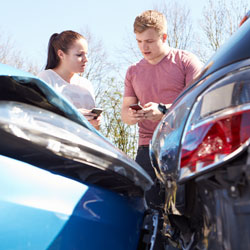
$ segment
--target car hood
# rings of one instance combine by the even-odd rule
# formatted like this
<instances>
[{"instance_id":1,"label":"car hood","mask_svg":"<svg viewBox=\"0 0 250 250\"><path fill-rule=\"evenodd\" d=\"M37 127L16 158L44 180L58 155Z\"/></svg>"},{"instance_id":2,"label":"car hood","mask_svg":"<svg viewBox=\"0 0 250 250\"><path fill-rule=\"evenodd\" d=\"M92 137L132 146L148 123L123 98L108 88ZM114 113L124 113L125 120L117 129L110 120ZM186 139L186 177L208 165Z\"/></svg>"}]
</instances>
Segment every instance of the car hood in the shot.
<instances>
[{"instance_id":1,"label":"car hood","mask_svg":"<svg viewBox=\"0 0 250 250\"><path fill-rule=\"evenodd\" d=\"M0 100L20 101L26 103L31 104L38 107L46 109L61 115L68 118L72 120L97 133L99 133L89 123L86 118L79 113L70 102L65 99L61 94L55 91L52 87L42 80L35 76L29 73L4 64L0 64L0 78L1 82L0 87Z\"/></svg>"},{"instance_id":2,"label":"car hood","mask_svg":"<svg viewBox=\"0 0 250 250\"><path fill-rule=\"evenodd\" d=\"M64 97L56 92L46 83L33 75L2 64L0 64L0 128L1 146L0 154L2 154L67 176L106 187L114 182L113 189L123 189L122 193L126 189L131 191L130 193L138 194L138 190L144 191L149 189L153 183L149 175L133 160L117 148L94 128Z\"/></svg>"}]
</instances>

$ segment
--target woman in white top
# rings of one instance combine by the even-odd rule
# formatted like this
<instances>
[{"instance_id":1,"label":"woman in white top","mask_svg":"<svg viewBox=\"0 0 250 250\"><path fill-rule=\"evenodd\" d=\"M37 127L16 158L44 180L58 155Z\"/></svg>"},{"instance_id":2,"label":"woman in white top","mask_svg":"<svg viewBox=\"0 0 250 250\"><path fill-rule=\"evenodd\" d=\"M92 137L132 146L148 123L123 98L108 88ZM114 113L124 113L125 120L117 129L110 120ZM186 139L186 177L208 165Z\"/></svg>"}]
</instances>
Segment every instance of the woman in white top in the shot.
<instances>
[{"instance_id":1,"label":"woman in white top","mask_svg":"<svg viewBox=\"0 0 250 250\"><path fill-rule=\"evenodd\" d=\"M49 41L47 63L44 71L39 73L38 77L42 79L54 87L59 92L67 98L88 120L96 129L100 128L101 117L100 116L96 118L96 114L90 112L91 109L95 107L95 100L93 87L90 81L78 74L84 72L86 64L88 60L87 58L88 46L86 39L80 34L74 31L68 30L58 34L56 33L52 35Z\"/></svg>"}]
</instances>

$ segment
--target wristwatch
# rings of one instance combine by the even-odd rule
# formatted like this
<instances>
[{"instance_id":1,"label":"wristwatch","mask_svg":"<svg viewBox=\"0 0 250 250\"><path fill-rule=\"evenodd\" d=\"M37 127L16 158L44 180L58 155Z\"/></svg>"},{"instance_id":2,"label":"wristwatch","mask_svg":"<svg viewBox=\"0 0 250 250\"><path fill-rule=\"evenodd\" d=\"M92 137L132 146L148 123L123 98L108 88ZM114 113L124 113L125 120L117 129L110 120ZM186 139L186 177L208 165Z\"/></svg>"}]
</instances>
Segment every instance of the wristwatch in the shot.
<instances>
[{"instance_id":1,"label":"wristwatch","mask_svg":"<svg viewBox=\"0 0 250 250\"><path fill-rule=\"evenodd\" d=\"M164 114L166 114L168 110L164 104L160 103L159 102L158 107L159 111L163 113Z\"/></svg>"}]
</instances>

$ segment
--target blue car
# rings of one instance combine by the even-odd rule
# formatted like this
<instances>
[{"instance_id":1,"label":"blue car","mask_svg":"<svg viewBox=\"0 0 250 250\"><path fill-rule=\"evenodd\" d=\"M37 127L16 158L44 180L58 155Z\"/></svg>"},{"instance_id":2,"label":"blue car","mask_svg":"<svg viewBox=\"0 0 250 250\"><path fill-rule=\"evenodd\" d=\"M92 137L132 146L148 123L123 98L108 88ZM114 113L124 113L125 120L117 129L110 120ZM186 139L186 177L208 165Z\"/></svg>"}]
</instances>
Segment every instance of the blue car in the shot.
<instances>
[{"instance_id":1,"label":"blue car","mask_svg":"<svg viewBox=\"0 0 250 250\"><path fill-rule=\"evenodd\" d=\"M95 250L105 249L109 250L152 249L157 228L157 213L148 209L144 197L145 191L149 189L153 183L151 179L147 174L137 163L115 147L95 129L86 120L70 103L43 81L33 75L0 63L0 190L0 249L36 249L74 249Z\"/></svg>"}]
</instances>

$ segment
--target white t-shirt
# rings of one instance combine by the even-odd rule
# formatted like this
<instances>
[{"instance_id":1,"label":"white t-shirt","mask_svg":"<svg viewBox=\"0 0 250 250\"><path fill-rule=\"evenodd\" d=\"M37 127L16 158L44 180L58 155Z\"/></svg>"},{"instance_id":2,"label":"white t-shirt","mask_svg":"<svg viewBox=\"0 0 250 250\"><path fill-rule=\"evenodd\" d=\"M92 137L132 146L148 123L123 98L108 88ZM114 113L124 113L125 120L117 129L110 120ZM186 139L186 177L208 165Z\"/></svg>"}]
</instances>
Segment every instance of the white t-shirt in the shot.
<instances>
[{"instance_id":1,"label":"white t-shirt","mask_svg":"<svg viewBox=\"0 0 250 250\"><path fill-rule=\"evenodd\" d=\"M71 80L71 84L67 82L62 78L54 71L50 69L42 71L37 76L52 86L55 90L59 92L69 101L73 104L76 108L91 109L95 107L95 103L94 90L92 85L90 81L87 79L78 75L79 74L75 74Z\"/></svg>"}]
</instances>

